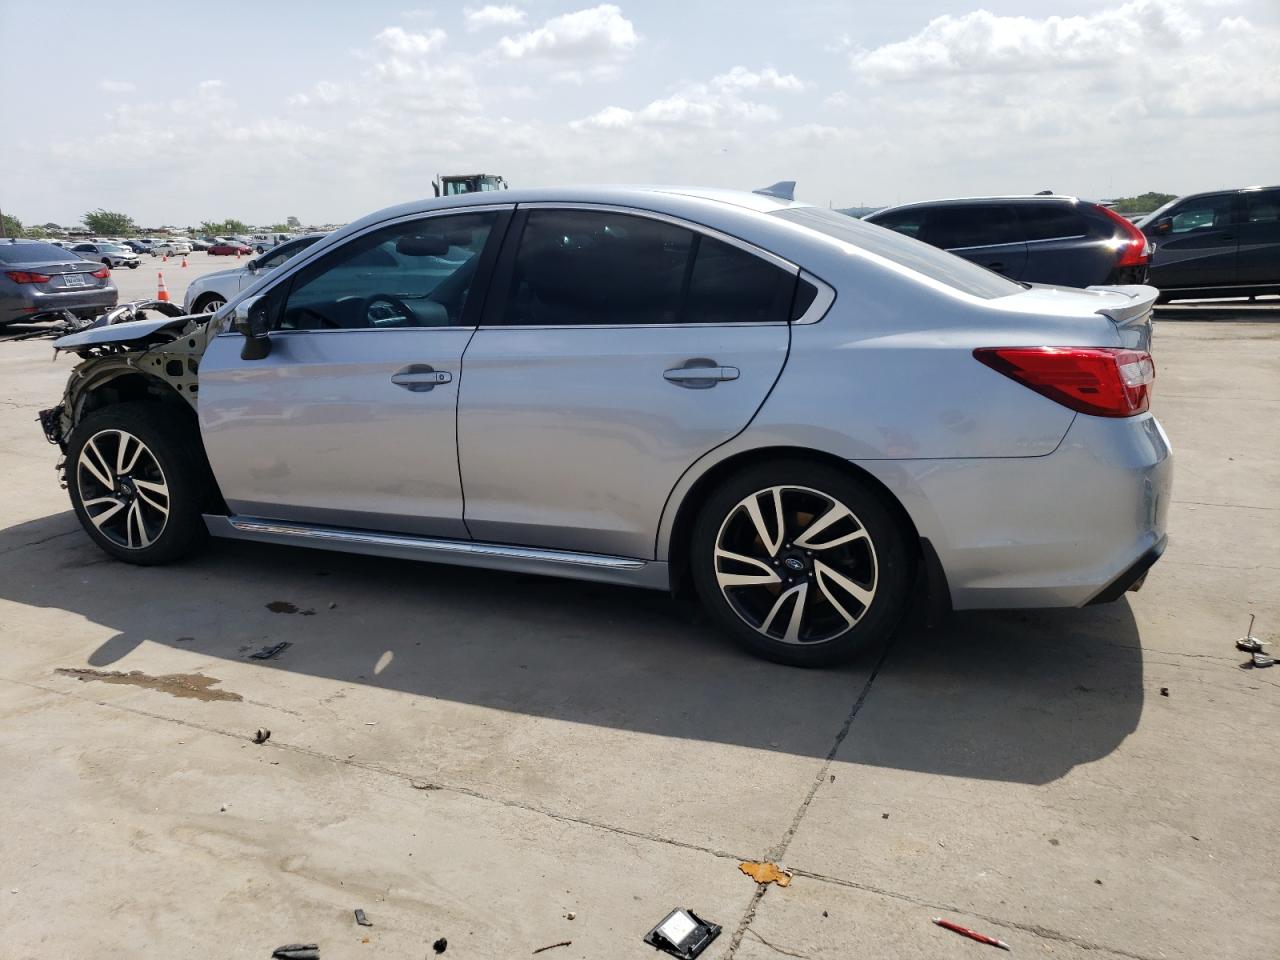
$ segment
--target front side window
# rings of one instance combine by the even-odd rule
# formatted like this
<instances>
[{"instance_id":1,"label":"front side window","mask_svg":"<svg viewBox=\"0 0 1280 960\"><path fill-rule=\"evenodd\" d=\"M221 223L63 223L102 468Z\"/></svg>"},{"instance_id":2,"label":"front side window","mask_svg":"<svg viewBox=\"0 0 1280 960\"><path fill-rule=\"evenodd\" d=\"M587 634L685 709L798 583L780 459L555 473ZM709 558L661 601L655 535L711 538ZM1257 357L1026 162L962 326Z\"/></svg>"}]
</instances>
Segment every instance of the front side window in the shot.
<instances>
[{"instance_id":1,"label":"front side window","mask_svg":"<svg viewBox=\"0 0 1280 960\"><path fill-rule=\"evenodd\" d=\"M752 322L786 322L795 285L795 274L728 243L661 220L605 211L539 209L529 212L515 258L503 321L508 325L558 326Z\"/></svg>"},{"instance_id":2,"label":"front side window","mask_svg":"<svg viewBox=\"0 0 1280 960\"><path fill-rule=\"evenodd\" d=\"M1199 230L1225 228L1231 221L1232 196L1227 194L1222 194L1194 199L1179 207L1172 213L1170 234L1184 234Z\"/></svg>"},{"instance_id":3,"label":"front side window","mask_svg":"<svg viewBox=\"0 0 1280 960\"><path fill-rule=\"evenodd\" d=\"M391 225L354 238L299 271L291 283L278 324L281 329L298 330L414 328L463 325L466 302L481 255L498 214L491 211L424 218Z\"/></svg>"},{"instance_id":4,"label":"front side window","mask_svg":"<svg viewBox=\"0 0 1280 960\"><path fill-rule=\"evenodd\" d=\"M293 242L280 245L276 250L261 258L258 262L260 267L268 270L276 268L295 255L308 247L320 238L304 238Z\"/></svg>"},{"instance_id":5,"label":"front side window","mask_svg":"<svg viewBox=\"0 0 1280 960\"><path fill-rule=\"evenodd\" d=\"M924 238L930 243L944 249L964 248L1021 242L1023 237L1014 213L1008 205L998 204L964 204L955 206L934 208L932 221Z\"/></svg>"}]
</instances>

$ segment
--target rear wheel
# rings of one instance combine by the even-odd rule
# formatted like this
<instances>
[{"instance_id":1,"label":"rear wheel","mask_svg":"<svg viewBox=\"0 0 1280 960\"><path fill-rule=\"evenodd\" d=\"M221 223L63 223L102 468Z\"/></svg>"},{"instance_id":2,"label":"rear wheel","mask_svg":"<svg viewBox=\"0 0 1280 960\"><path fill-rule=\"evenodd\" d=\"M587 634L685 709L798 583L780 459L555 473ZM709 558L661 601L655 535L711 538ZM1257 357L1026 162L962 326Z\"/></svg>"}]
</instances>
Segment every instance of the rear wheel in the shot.
<instances>
[{"instance_id":1,"label":"rear wheel","mask_svg":"<svg viewBox=\"0 0 1280 960\"><path fill-rule=\"evenodd\" d=\"M731 478L710 496L695 525L692 546L692 574L703 603L721 625L750 650L771 660L798 666L823 666L847 660L864 648L887 640L901 619L911 581L911 555L903 525L876 494L854 476L836 468L805 461L779 460L750 468Z\"/></svg>"},{"instance_id":2,"label":"rear wheel","mask_svg":"<svg viewBox=\"0 0 1280 960\"><path fill-rule=\"evenodd\" d=\"M73 507L85 531L105 552L128 562L145 565L166 563L180 558L204 542L208 532L201 517L210 487L208 471L193 434L194 426L189 418L157 404L121 404L91 413L72 431L67 444L66 480Z\"/></svg>"}]
</instances>

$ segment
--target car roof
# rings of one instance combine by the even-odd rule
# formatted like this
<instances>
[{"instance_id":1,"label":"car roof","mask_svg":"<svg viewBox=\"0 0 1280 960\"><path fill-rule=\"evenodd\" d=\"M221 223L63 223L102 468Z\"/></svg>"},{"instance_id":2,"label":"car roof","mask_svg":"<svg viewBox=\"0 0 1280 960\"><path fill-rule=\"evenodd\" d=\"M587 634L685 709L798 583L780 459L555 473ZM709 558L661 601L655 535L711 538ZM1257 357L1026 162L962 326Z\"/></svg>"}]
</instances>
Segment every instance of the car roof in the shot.
<instances>
[{"instance_id":1,"label":"car roof","mask_svg":"<svg viewBox=\"0 0 1280 960\"><path fill-rule=\"evenodd\" d=\"M1077 204L1081 202L1079 197L1070 195L1050 194L1012 194L1007 195L975 196L935 199L905 203L883 208L867 215L868 219L876 217L887 212L952 204L963 205L994 202L1028 203L1033 202L1057 202L1067 204Z\"/></svg>"},{"instance_id":2,"label":"car roof","mask_svg":"<svg viewBox=\"0 0 1280 960\"><path fill-rule=\"evenodd\" d=\"M1225 188L1214 190L1209 190L1180 196L1175 199L1180 201L1224 194L1248 193L1269 190L1279 190L1280 186L1271 186L1251 185L1251 186L1235 188Z\"/></svg>"}]
</instances>

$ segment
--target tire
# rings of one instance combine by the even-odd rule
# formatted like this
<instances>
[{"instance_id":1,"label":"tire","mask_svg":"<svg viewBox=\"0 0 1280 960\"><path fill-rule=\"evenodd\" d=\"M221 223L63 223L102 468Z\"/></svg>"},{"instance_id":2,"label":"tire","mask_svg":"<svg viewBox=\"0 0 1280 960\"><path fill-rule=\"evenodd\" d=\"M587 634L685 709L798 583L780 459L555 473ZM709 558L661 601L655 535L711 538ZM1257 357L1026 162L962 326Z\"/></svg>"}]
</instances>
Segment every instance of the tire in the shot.
<instances>
[{"instance_id":1,"label":"tire","mask_svg":"<svg viewBox=\"0 0 1280 960\"><path fill-rule=\"evenodd\" d=\"M155 403L127 403L104 408L88 415L74 428L67 442L66 483L76 515L92 540L107 553L126 562L147 566L172 562L191 553L205 542L208 533L201 515L212 490L212 479L199 444L195 423L183 413Z\"/></svg>"},{"instance_id":2,"label":"tire","mask_svg":"<svg viewBox=\"0 0 1280 960\"><path fill-rule=\"evenodd\" d=\"M880 496L854 475L834 467L803 460L779 459L750 467L728 479L709 496L694 524L690 558L694 583L702 602L719 625L750 651L771 661L808 668L845 662L863 650L887 641L901 621L913 580L913 555L907 529Z\"/></svg>"},{"instance_id":3,"label":"tire","mask_svg":"<svg viewBox=\"0 0 1280 960\"><path fill-rule=\"evenodd\" d=\"M137 262L132 262L128 264L130 269L137 269L141 265Z\"/></svg>"},{"instance_id":4,"label":"tire","mask_svg":"<svg viewBox=\"0 0 1280 960\"><path fill-rule=\"evenodd\" d=\"M192 307L193 313L213 313L227 302L225 298L218 294L213 293L203 295L196 300Z\"/></svg>"},{"instance_id":5,"label":"tire","mask_svg":"<svg viewBox=\"0 0 1280 960\"><path fill-rule=\"evenodd\" d=\"M109 269L110 269L114 266L109 258L104 258L100 261Z\"/></svg>"}]
</instances>

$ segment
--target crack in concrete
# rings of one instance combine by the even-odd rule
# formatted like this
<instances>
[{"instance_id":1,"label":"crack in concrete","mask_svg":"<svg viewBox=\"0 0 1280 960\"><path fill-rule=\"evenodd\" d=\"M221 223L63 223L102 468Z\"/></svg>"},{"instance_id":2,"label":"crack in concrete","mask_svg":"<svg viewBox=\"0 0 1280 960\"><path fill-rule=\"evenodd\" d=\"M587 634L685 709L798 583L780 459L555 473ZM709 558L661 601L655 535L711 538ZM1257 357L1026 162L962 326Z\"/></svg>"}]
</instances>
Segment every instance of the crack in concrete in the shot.
<instances>
[{"instance_id":1,"label":"crack in concrete","mask_svg":"<svg viewBox=\"0 0 1280 960\"><path fill-rule=\"evenodd\" d=\"M1142 954L1080 938L1037 924L1025 923L978 912L958 905L935 902L868 884L790 867L795 876L882 896L923 907L934 913L944 912L976 917L989 923L1020 931L1040 938L1071 945L1084 950L1095 950L1104 951L1133 960L1163 960L1165 958L1150 954Z\"/></svg>"},{"instance_id":2,"label":"crack in concrete","mask_svg":"<svg viewBox=\"0 0 1280 960\"><path fill-rule=\"evenodd\" d=\"M80 532L80 527L74 529L65 531L58 533L52 534L37 540L15 545L0 551L0 556L4 556L8 554L24 548L43 544L52 540Z\"/></svg>"},{"instance_id":3,"label":"crack in concrete","mask_svg":"<svg viewBox=\"0 0 1280 960\"><path fill-rule=\"evenodd\" d=\"M803 960L808 960L808 955L789 951L780 947L761 936L757 931L748 929L747 932L762 944L771 950L779 954Z\"/></svg>"}]
</instances>

